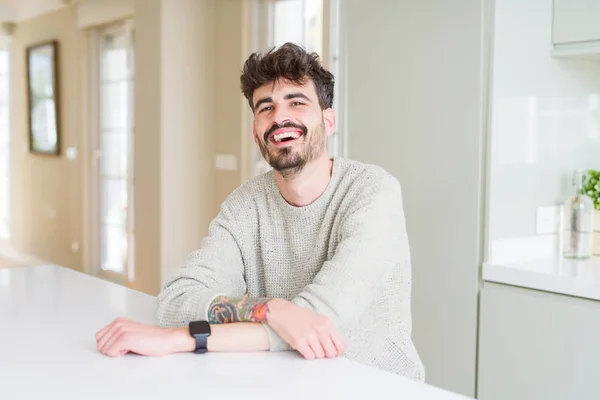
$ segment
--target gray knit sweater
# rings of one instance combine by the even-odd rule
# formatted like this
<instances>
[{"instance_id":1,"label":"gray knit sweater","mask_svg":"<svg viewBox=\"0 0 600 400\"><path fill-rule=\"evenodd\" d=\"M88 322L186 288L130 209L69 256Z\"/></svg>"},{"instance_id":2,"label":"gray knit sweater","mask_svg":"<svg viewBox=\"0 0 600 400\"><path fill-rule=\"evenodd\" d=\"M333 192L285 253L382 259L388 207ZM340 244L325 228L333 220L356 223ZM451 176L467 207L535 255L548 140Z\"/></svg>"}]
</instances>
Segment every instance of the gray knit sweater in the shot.
<instances>
[{"instance_id":1,"label":"gray knit sweater","mask_svg":"<svg viewBox=\"0 0 600 400\"><path fill-rule=\"evenodd\" d=\"M211 223L208 235L176 275L170 278L158 297L158 321L163 326L186 326L190 320L207 319L208 305L219 295L282 298L329 317L348 344L344 357L420 381L424 381L424 369L411 338L411 264L400 185L394 177L379 167L335 157L331 179L324 193L313 203L304 207L293 207L280 194L272 171L252 179L235 190L222 205L220 213ZM269 336L271 352L291 349L268 325L264 324Z\"/></svg>"}]
</instances>

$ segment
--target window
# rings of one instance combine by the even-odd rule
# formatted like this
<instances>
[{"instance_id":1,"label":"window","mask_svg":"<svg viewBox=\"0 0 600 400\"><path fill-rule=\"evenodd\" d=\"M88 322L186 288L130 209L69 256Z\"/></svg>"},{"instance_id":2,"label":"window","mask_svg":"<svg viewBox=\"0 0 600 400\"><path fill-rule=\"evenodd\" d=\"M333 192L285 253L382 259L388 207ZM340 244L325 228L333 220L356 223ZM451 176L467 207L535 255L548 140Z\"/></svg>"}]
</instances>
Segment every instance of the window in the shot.
<instances>
[{"instance_id":1,"label":"window","mask_svg":"<svg viewBox=\"0 0 600 400\"><path fill-rule=\"evenodd\" d=\"M261 3L262 7L258 14L256 27L259 31L256 36L262 39L262 43L257 43L258 47L263 51L272 47L278 47L287 42L292 42L303 46L307 51L318 53L324 66L334 74L336 81L334 99L334 110L337 116L338 130L329 140L328 147L331 156L341 154L341 141L340 128L342 121L339 114L340 108L337 101L340 82L339 76L338 55L339 47L337 31L338 27L338 0L265 0ZM257 148L253 147L252 151L254 163L254 175L260 174L270 169Z\"/></svg>"},{"instance_id":2,"label":"window","mask_svg":"<svg viewBox=\"0 0 600 400\"><path fill-rule=\"evenodd\" d=\"M97 133L94 141L97 159L95 171L95 213L96 217L95 230L97 234L96 247L94 253L97 273L121 280L128 278L133 281L134 232L133 209L133 176L134 100L134 77L133 24L128 21L101 29L97 33L97 88L98 98Z\"/></svg>"},{"instance_id":3,"label":"window","mask_svg":"<svg viewBox=\"0 0 600 400\"><path fill-rule=\"evenodd\" d=\"M278 47L287 42L292 42L303 45L310 52L316 52L323 57L323 0L276 0L273 6L273 45Z\"/></svg>"},{"instance_id":4,"label":"window","mask_svg":"<svg viewBox=\"0 0 600 400\"><path fill-rule=\"evenodd\" d=\"M9 114L9 55L8 46L5 42L0 45L0 239L6 239L10 238L11 181L10 176L10 137Z\"/></svg>"}]
</instances>

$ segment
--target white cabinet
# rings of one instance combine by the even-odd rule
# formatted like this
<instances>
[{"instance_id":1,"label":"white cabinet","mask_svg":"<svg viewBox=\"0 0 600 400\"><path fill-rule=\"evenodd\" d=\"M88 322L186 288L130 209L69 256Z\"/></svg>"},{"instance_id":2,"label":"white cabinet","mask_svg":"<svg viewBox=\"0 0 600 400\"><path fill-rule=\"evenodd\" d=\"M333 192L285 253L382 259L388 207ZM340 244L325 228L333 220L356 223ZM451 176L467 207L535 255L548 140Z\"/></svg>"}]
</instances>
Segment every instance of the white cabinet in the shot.
<instances>
[{"instance_id":1,"label":"white cabinet","mask_svg":"<svg viewBox=\"0 0 600 400\"><path fill-rule=\"evenodd\" d=\"M596 54L600 54L600 0L553 0L553 7L552 30L553 54L558 56L563 55Z\"/></svg>"},{"instance_id":2,"label":"white cabinet","mask_svg":"<svg viewBox=\"0 0 600 400\"><path fill-rule=\"evenodd\" d=\"M478 400L529 400L533 399L556 400L600 400L600 302L505 285L485 282L481 292L478 377Z\"/></svg>"}]
</instances>

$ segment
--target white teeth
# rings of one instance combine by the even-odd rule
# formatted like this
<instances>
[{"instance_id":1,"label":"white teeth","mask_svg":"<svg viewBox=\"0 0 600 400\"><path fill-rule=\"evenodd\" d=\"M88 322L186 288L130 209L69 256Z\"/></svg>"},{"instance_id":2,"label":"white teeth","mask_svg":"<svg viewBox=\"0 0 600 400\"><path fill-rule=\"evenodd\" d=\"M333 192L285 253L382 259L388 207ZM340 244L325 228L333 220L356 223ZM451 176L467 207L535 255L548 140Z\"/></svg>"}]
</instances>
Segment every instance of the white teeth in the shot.
<instances>
[{"instance_id":1,"label":"white teeth","mask_svg":"<svg viewBox=\"0 0 600 400\"><path fill-rule=\"evenodd\" d=\"M275 142L279 142L284 139L287 138L289 138L296 139L300 137L300 133L298 132L285 132L283 133L282 133L274 135L274 138Z\"/></svg>"}]
</instances>

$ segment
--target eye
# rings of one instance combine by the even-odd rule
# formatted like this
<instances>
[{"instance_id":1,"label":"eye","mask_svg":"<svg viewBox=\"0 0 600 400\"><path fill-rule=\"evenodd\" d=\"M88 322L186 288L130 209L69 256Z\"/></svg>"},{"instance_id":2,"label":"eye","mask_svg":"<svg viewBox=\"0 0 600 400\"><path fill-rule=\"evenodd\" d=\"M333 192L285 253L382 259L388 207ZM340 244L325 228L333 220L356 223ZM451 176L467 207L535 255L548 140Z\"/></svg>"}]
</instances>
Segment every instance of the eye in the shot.
<instances>
[{"instance_id":1,"label":"eye","mask_svg":"<svg viewBox=\"0 0 600 400\"><path fill-rule=\"evenodd\" d=\"M297 101L294 102L290 105L294 106L305 105L305 103Z\"/></svg>"},{"instance_id":2,"label":"eye","mask_svg":"<svg viewBox=\"0 0 600 400\"><path fill-rule=\"evenodd\" d=\"M269 111L273 109L273 107L271 106L267 106L259 110L259 113L261 113L265 111Z\"/></svg>"}]
</instances>

